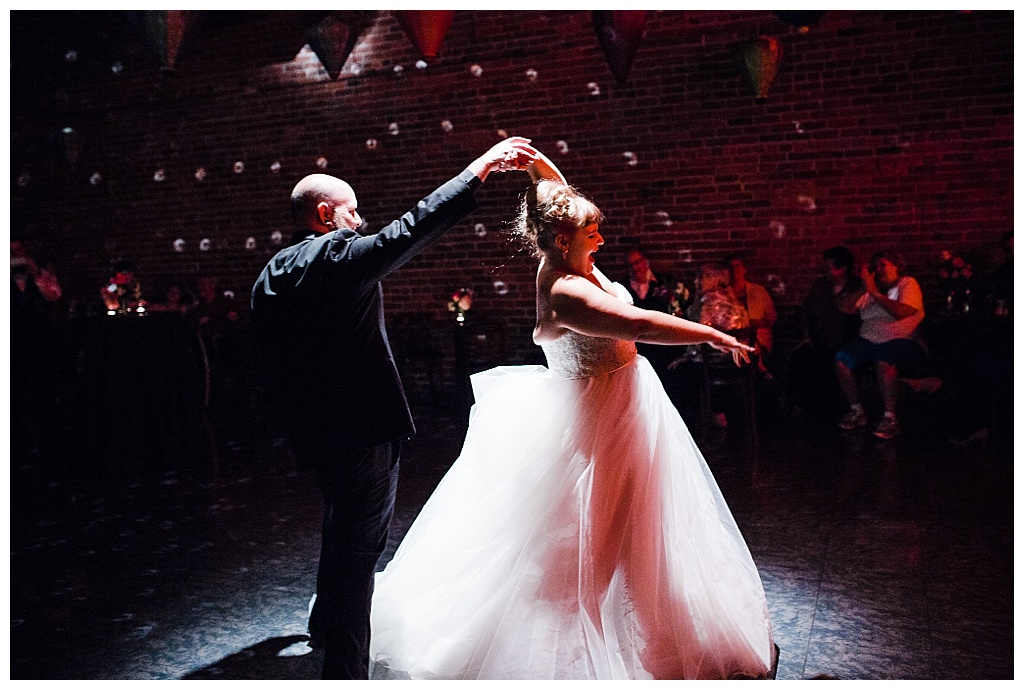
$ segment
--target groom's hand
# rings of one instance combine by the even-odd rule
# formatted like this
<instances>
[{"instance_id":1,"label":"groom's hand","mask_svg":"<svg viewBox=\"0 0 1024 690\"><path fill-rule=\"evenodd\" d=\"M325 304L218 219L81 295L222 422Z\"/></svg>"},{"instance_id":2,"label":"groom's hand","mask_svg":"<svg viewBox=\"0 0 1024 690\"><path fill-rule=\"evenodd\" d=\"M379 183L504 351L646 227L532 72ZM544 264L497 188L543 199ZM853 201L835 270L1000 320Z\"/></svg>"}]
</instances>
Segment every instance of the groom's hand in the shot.
<instances>
[{"instance_id":1,"label":"groom's hand","mask_svg":"<svg viewBox=\"0 0 1024 690\"><path fill-rule=\"evenodd\" d=\"M539 157L539 152L530 145L530 140L522 137L510 137L496 144L467 167L481 180L485 180L488 174L495 171L502 172L514 170L525 170Z\"/></svg>"}]
</instances>

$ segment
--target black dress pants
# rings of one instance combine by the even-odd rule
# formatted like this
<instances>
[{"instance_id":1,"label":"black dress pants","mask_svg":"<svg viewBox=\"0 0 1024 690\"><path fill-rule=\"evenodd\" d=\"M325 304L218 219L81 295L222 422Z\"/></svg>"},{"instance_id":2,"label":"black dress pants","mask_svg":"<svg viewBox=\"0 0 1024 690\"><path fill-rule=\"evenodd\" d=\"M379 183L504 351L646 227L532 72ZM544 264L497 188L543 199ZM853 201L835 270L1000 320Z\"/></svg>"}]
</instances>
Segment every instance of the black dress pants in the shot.
<instances>
[{"instance_id":1,"label":"black dress pants","mask_svg":"<svg viewBox=\"0 0 1024 690\"><path fill-rule=\"evenodd\" d=\"M323 679L369 679L370 608L377 564L387 545L388 531L394 508L398 475L400 442L394 442L370 448L327 452L317 459L317 477L325 504L321 553L318 570L315 601L310 614L309 629L311 641L324 649Z\"/></svg>"}]
</instances>

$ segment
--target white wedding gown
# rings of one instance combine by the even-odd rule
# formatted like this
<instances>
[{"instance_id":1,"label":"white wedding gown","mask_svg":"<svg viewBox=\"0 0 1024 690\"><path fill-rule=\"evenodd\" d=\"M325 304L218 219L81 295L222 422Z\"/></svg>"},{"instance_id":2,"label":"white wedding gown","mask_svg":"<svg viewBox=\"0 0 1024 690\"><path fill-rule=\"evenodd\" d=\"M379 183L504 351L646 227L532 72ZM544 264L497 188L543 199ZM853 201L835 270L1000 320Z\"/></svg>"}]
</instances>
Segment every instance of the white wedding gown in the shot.
<instances>
[{"instance_id":1,"label":"white wedding gown","mask_svg":"<svg viewBox=\"0 0 1024 690\"><path fill-rule=\"evenodd\" d=\"M764 593L756 567L709 468L653 370L631 343L570 333L542 346L549 366L498 367L471 377L476 401L462 452L423 508L390 563L377 577L371 617L373 678L454 679L668 679L767 677L773 664L774 644Z\"/></svg>"}]
</instances>

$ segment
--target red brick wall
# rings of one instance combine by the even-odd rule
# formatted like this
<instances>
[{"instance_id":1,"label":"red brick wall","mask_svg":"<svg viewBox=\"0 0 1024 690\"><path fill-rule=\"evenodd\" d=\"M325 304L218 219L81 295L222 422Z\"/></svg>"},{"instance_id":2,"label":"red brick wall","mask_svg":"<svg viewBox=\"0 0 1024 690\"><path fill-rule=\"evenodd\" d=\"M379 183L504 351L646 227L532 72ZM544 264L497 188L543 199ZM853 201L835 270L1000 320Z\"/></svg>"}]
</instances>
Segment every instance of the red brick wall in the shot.
<instances>
[{"instance_id":1,"label":"red brick wall","mask_svg":"<svg viewBox=\"0 0 1024 690\"><path fill-rule=\"evenodd\" d=\"M426 70L414 66L419 56L390 11L339 13L364 27L339 79L331 80L303 40L322 12L248 12L243 25L222 13L182 48L176 72L164 76L117 12L83 13L70 25L15 12L12 21L11 231L35 253L53 260L69 293L92 300L111 258L131 256L146 287L210 272L242 296L274 250L271 233L290 234L287 198L292 185L325 157L328 171L353 183L371 229L390 221L500 138L499 131L531 137L605 212L604 272L621 275L626 247L640 242L658 269L692 278L699 264L736 250L747 253L752 280L772 284L782 317L781 342L791 333L795 309L817 271L821 251L847 242L861 258L883 247L901 249L932 301L938 253L946 248L970 254L982 270L992 266L1000 233L1013 228L1013 12L831 11L805 34L766 11L652 11L627 83L617 86L599 46L589 11L458 11L438 57ZM391 317L433 321L438 345L450 367L448 295L462 285L477 291L470 317L506 324L500 356L511 362L538 358L529 336L533 315L532 264L510 248L499 231L514 213L524 176L493 176L478 194L480 210L385 283ZM752 97L733 55L737 44L760 35L775 36L783 47L779 75L763 102ZM79 154L71 166L63 127L76 131Z\"/></svg>"}]
</instances>

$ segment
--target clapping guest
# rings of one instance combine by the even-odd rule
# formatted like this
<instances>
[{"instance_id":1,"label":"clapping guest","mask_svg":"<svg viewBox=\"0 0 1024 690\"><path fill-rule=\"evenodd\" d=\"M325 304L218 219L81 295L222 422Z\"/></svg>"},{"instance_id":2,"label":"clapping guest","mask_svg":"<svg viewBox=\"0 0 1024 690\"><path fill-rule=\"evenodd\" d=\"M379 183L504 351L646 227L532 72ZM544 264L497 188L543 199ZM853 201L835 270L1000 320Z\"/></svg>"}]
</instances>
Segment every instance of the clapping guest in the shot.
<instances>
[{"instance_id":1,"label":"clapping guest","mask_svg":"<svg viewBox=\"0 0 1024 690\"><path fill-rule=\"evenodd\" d=\"M850 430L867 425L867 417L859 400L859 390L855 374L861 366L874 364L884 410L882 419L874 431L875 436L884 440L892 438L900 432L896 414L898 377L919 375L926 366L927 354L918 328L925 316L922 292L917 280L903 274L903 261L895 252L876 252L867 266L862 267L860 276L865 287L840 301L841 308L848 313L859 312L862 321L859 335L836 354L836 368L838 379L850 406L849 412L839 423L840 428Z\"/></svg>"}]
</instances>

